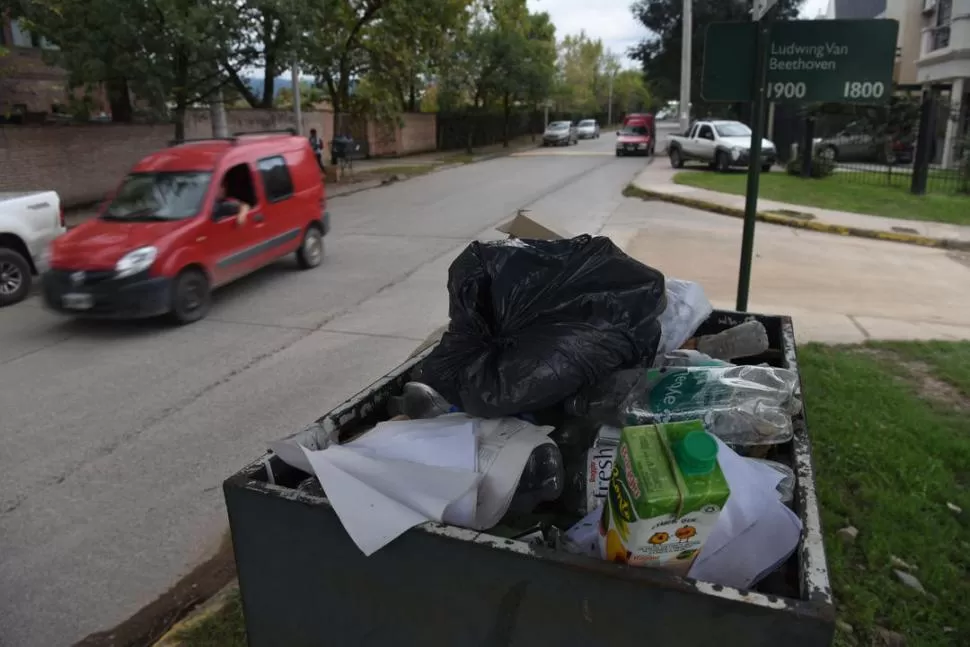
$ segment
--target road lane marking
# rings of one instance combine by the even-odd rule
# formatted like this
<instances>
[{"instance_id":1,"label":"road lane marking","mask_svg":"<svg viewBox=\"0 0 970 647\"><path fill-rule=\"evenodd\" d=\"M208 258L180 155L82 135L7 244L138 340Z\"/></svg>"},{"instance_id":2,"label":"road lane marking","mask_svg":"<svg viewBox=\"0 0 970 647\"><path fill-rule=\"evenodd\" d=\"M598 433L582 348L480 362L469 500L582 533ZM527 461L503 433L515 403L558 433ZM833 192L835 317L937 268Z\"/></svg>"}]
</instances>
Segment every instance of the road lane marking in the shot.
<instances>
[{"instance_id":1,"label":"road lane marking","mask_svg":"<svg viewBox=\"0 0 970 647\"><path fill-rule=\"evenodd\" d=\"M559 151L533 150L519 153L515 153L510 156L515 157L550 156L614 156L616 151Z\"/></svg>"}]
</instances>

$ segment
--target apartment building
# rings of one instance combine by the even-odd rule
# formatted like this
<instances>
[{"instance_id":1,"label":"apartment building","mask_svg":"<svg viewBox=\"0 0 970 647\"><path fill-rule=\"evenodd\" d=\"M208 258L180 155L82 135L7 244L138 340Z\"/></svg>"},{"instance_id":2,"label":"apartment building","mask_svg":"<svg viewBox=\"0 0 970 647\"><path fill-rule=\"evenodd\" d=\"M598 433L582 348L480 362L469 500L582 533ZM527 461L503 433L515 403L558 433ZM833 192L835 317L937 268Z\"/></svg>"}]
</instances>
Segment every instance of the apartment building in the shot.
<instances>
[{"instance_id":1,"label":"apartment building","mask_svg":"<svg viewBox=\"0 0 970 647\"><path fill-rule=\"evenodd\" d=\"M894 80L899 86L910 87L935 88L942 104L947 105L946 115L945 134L940 143L938 161L945 167L950 167L957 163L962 150L960 144L970 131L970 33L970 0L831 0L825 17L844 19L890 18L898 21L900 26Z\"/></svg>"},{"instance_id":2,"label":"apartment building","mask_svg":"<svg viewBox=\"0 0 970 647\"><path fill-rule=\"evenodd\" d=\"M948 85L949 115L947 122L941 163L946 169L955 165L964 151L961 144L970 132L970 0L920 0L922 21L920 54L916 62L918 82L925 85Z\"/></svg>"}]
</instances>

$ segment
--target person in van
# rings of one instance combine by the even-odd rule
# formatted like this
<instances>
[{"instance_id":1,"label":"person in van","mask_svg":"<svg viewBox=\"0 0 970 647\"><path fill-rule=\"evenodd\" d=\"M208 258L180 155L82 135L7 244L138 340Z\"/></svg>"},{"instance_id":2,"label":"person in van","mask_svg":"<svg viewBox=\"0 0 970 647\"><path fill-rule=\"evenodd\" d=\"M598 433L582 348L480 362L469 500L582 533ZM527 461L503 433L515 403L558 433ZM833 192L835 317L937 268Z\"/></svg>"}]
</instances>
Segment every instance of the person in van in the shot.
<instances>
[{"instance_id":1,"label":"person in van","mask_svg":"<svg viewBox=\"0 0 970 647\"><path fill-rule=\"evenodd\" d=\"M235 180L231 171L223 179L219 186L219 191L217 197L217 203L222 204L232 204L238 206L238 212L236 218L238 226L244 225L248 215L253 206L244 195L239 195L243 191L232 191L231 184Z\"/></svg>"}]
</instances>

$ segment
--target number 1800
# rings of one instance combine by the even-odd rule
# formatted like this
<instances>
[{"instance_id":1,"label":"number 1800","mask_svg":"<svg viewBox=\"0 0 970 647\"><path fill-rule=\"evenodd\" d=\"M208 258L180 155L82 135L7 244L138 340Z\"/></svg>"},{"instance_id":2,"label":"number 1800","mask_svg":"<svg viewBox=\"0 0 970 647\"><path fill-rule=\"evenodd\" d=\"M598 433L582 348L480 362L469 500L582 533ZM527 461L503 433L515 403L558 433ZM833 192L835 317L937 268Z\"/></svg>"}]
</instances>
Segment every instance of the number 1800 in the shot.
<instances>
[{"instance_id":1,"label":"number 1800","mask_svg":"<svg viewBox=\"0 0 970 647\"><path fill-rule=\"evenodd\" d=\"M880 98L884 95L885 89L885 85L881 82L845 82L843 93L844 98L853 99L859 99Z\"/></svg>"},{"instance_id":2,"label":"number 1800","mask_svg":"<svg viewBox=\"0 0 970 647\"><path fill-rule=\"evenodd\" d=\"M777 82L768 84L767 91L767 99L800 99L805 97L807 89L804 82Z\"/></svg>"}]
</instances>

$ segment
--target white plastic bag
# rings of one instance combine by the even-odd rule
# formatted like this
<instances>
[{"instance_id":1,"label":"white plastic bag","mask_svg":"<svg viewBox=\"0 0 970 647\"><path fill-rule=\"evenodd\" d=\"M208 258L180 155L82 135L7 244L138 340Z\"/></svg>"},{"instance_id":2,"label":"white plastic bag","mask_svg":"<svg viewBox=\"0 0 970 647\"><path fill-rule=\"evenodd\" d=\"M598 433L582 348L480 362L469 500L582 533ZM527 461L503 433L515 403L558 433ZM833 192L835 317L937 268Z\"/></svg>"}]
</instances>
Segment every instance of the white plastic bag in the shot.
<instances>
[{"instance_id":1,"label":"white plastic bag","mask_svg":"<svg viewBox=\"0 0 970 647\"><path fill-rule=\"evenodd\" d=\"M665 354L680 348L694 333L697 329L712 313L713 307L698 283L668 277L665 284L667 300L667 307L659 319L662 330L661 337L656 356L660 363Z\"/></svg>"}]
</instances>

